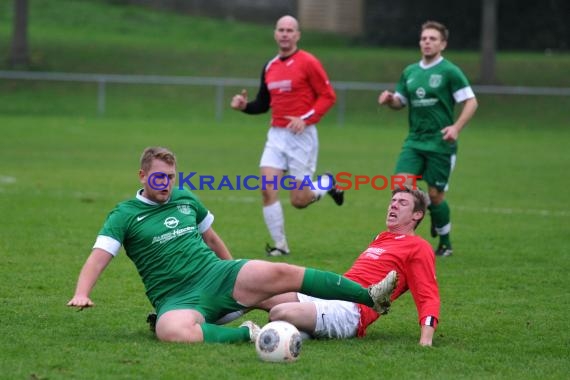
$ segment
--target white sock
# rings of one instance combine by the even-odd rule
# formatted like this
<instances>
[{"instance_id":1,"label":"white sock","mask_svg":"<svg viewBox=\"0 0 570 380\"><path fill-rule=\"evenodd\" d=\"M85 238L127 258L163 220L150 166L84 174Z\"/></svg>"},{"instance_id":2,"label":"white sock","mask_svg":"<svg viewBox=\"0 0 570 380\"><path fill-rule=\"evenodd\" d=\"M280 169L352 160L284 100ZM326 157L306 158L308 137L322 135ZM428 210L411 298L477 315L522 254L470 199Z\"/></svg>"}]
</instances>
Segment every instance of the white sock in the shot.
<instances>
[{"instance_id":1,"label":"white sock","mask_svg":"<svg viewBox=\"0 0 570 380\"><path fill-rule=\"evenodd\" d=\"M321 175L320 178L316 178L318 179L312 181L312 183L314 190L311 190L315 196L316 200L318 200L329 191L332 185L331 177L328 175Z\"/></svg>"},{"instance_id":2,"label":"white sock","mask_svg":"<svg viewBox=\"0 0 570 380\"><path fill-rule=\"evenodd\" d=\"M270 205L263 207L263 213L265 222L269 232L274 242L276 247L286 251L287 252L289 251L285 235L284 222L284 218L282 206L280 200Z\"/></svg>"}]
</instances>

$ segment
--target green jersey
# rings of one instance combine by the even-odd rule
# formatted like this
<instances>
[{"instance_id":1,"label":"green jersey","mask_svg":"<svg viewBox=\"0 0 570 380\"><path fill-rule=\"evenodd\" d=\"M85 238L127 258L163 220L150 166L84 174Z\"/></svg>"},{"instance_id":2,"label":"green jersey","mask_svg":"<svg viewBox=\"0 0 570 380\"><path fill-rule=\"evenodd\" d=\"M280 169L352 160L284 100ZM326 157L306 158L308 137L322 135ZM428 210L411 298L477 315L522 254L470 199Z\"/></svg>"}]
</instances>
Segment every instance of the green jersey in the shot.
<instances>
[{"instance_id":1,"label":"green jersey","mask_svg":"<svg viewBox=\"0 0 570 380\"><path fill-rule=\"evenodd\" d=\"M441 58L427 67L420 62L408 66L404 70L396 87L396 95L404 104L409 106L409 134L403 146L428 151L452 154L456 152L456 143L450 143L443 140L441 129L454 123L454 105L475 96L466 77L458 67L446 59Z\"/></svg>"},{"instance_id":2,"label":"green jersey","mask_svg":"<svg viewBox=\"0 0 570 380\"><path fill-rule=\"evenodd\" d=\"M201 235L212 225L213 217L196 196L187 190L174 189L168 202L159 205L143 197L140 190L135 198L121 203L109 214L100 232L94 247L103 249L116 256L122 243L128 256L134 263L146 288L146 294L153 305L163 297L177 294L192 286L193 277L213 262L220 260L204 241Z\"/></svg>"}]
</instances>

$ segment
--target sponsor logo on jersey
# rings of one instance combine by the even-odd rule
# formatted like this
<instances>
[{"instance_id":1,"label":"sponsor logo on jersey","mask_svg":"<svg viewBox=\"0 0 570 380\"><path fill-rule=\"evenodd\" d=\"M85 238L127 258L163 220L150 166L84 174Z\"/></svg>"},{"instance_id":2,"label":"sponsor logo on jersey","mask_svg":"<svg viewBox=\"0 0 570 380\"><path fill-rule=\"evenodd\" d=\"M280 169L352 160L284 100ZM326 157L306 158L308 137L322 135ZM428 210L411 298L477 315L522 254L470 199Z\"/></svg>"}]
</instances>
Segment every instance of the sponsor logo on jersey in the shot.
<instances>
[{"instance_id":1,"label":"sponsor logo on jersey","mask_svg":"<svg viewBox=\"0 0 570 380\"><path fill-rule=\"evenodd\" d=\"M165 219L164 224L167 228L171 228L172 229L177 227L179 223L179 220L174 217L169 217Z\"/></svg>"},{"instance_id":2,"label":"sponsor logo on jersey","mask_svg":"<svg viewBox=\"0 0 570 380\"><path fill-rule=\"evenodd\" d=\"M419 87L416 91L415 93L418 99L413 99L411 102L412 107L427 107L432 106L439 102L437 98L429 98L431 97L426 98L426 92L424 88L423 87ZM430 77L430 86L433 87L435 86L431 86L432 79ZM440 80L441 82L441 77L439 74ZM432 77L434 76L433 74Z\"/></svg>"},{"instance_id":3,"label":"sponsor logo on jersey","mask_svg":"<svg viewBox=\"0 0 570 380\"><path fill-rule=\"evenodd\" d=\"M379 258L379 257L382 253L386 252L386 250L382 248L373 247L369 247L364 251L363 256L370 258L375 260Z\"/></svg>"},{"instance_id":4,"label":"sponsor logo on jersey","mask_svg":"<svg viewBox=\"0 0 570 380\"><path fill-rule=\"evenodd\" d=\"M167 242L178 237L183 236L194 231L197 228L194 226L190 226L179 229L173 230L167 233L163 234L159 236L155 236L152 241L152 244L157 243L162 244Z\"/></svg>"},{"instance_id":5,"label":"sponsor logo on jersey","mask_svg":"<svg viewBox=\"0 0 570 380\"><path fill-rule=\"evenodd\" d=\"M185 215L190 215L191 213L191 209L189 204L180 204L182 205L177 205L177 207L178 211Z\"/></svg>"},{"instance_id":6,"label":"sponsor logo on jersey","mask_svg":"<svg viewBox=\"0 0 570 380\"><path fill-rule=\"evenodd\" d=\"M148 216L148 214L146 215L139 216L135 219L137 219L137 221L142 221L144 219Z\"/></svg>"},{"instance_id":7,"label":"sponsor logo on jersey","mask_svg":"<svg viewBox=\"0 0 570 380\"><path fill-rule=\"evenodd\" d=\"M429 86L433 88L436 88L440 86L442 82L442 75L438 74L432 74L429 79Z\"/></svg>"},{"instance_id":8,"label":"sponsor logo on jersey","mask_svg":"<svg viewBox=\"0 0 570 380\"><path fill-rule=\"evenodd\" d=\"M426 93L424 88L422 87L418 87L416 91L416 96L421 99L425 97Z\"/></svg>"},{"instance_id":9,"label":"sponsor logo on jersey","mask_svg":"<svg viewBox=\"0 0 570 380\"><path fill-rule=\"evenodd\" d=\"M270 82L267 84L268 90L278 90L281 92L290 92L292 89L292 81L290 80L280 80L282 81L278 81Z\"/></svg>"}]
</instances>

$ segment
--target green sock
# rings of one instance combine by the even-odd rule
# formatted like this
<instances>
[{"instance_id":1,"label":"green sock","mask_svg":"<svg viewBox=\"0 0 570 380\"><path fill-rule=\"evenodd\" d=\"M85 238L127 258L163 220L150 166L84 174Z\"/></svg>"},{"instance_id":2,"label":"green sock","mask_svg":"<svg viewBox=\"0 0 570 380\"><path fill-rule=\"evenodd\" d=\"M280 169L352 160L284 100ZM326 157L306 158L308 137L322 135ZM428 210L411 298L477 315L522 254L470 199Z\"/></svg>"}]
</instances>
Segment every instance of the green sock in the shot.
<instances>
[{"instance_id":1,"label":"green sock","mask_svg":"<svg viewBox=\"0 0 570 380\"><path fill-rule=\"evenodd\" d=\"M451 247L450 238L450 231L451 227L450 218L450 209L448 204L446 200L438 205L431 204L429 208L432 220L436 228L438 234L440 238L440 245Z\"/></svg>"},{"instance_id":2,"label":"green sock","mask_svg":"<svg viewBox=\"0 0 570 380\"><path fill-rule=\"evenodd\" d=\"M203 332L204 342L209 343L228 343L250 341L249 328L239 328L219 326L214 324L205 323L201 324L202 332Z\"/></svg>"},{"instance_id":3,"label":"green sock","mask_svg":"<svg viewBox=\"0 0 570 380\"><path fill-rule=\"evenodd\" d=\"M332 272L321 271L313 268L306 268L300 292L312 296L325 299L336 299L349 301L367 305L373 307L373 302L368 293L368 289L364 288L359 284L340 275Z\"/></svg>"}]
</instances>

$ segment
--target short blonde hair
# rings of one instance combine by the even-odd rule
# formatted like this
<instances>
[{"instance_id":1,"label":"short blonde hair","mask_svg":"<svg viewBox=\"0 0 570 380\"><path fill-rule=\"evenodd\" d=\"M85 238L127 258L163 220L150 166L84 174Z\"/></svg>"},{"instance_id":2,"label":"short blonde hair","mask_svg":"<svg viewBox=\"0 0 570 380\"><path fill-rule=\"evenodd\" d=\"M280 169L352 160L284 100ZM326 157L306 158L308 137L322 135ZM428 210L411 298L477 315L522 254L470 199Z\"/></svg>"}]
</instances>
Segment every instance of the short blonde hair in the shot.
<instances>
[{"instance_id":1,"label":"short blonde hair","mask_svg":"<svg viewBox=\"0 0 570 380\"><path fill-rule=\"evenodd\" d=\"M152 161L156 159L164 162L170 165L176 166L176 159L175 155L171 151L166 148L160 147L146 147L141 156L140 163L140 168L145 172L149 170L152 164Z\"/></svg>"}]
</instances>

